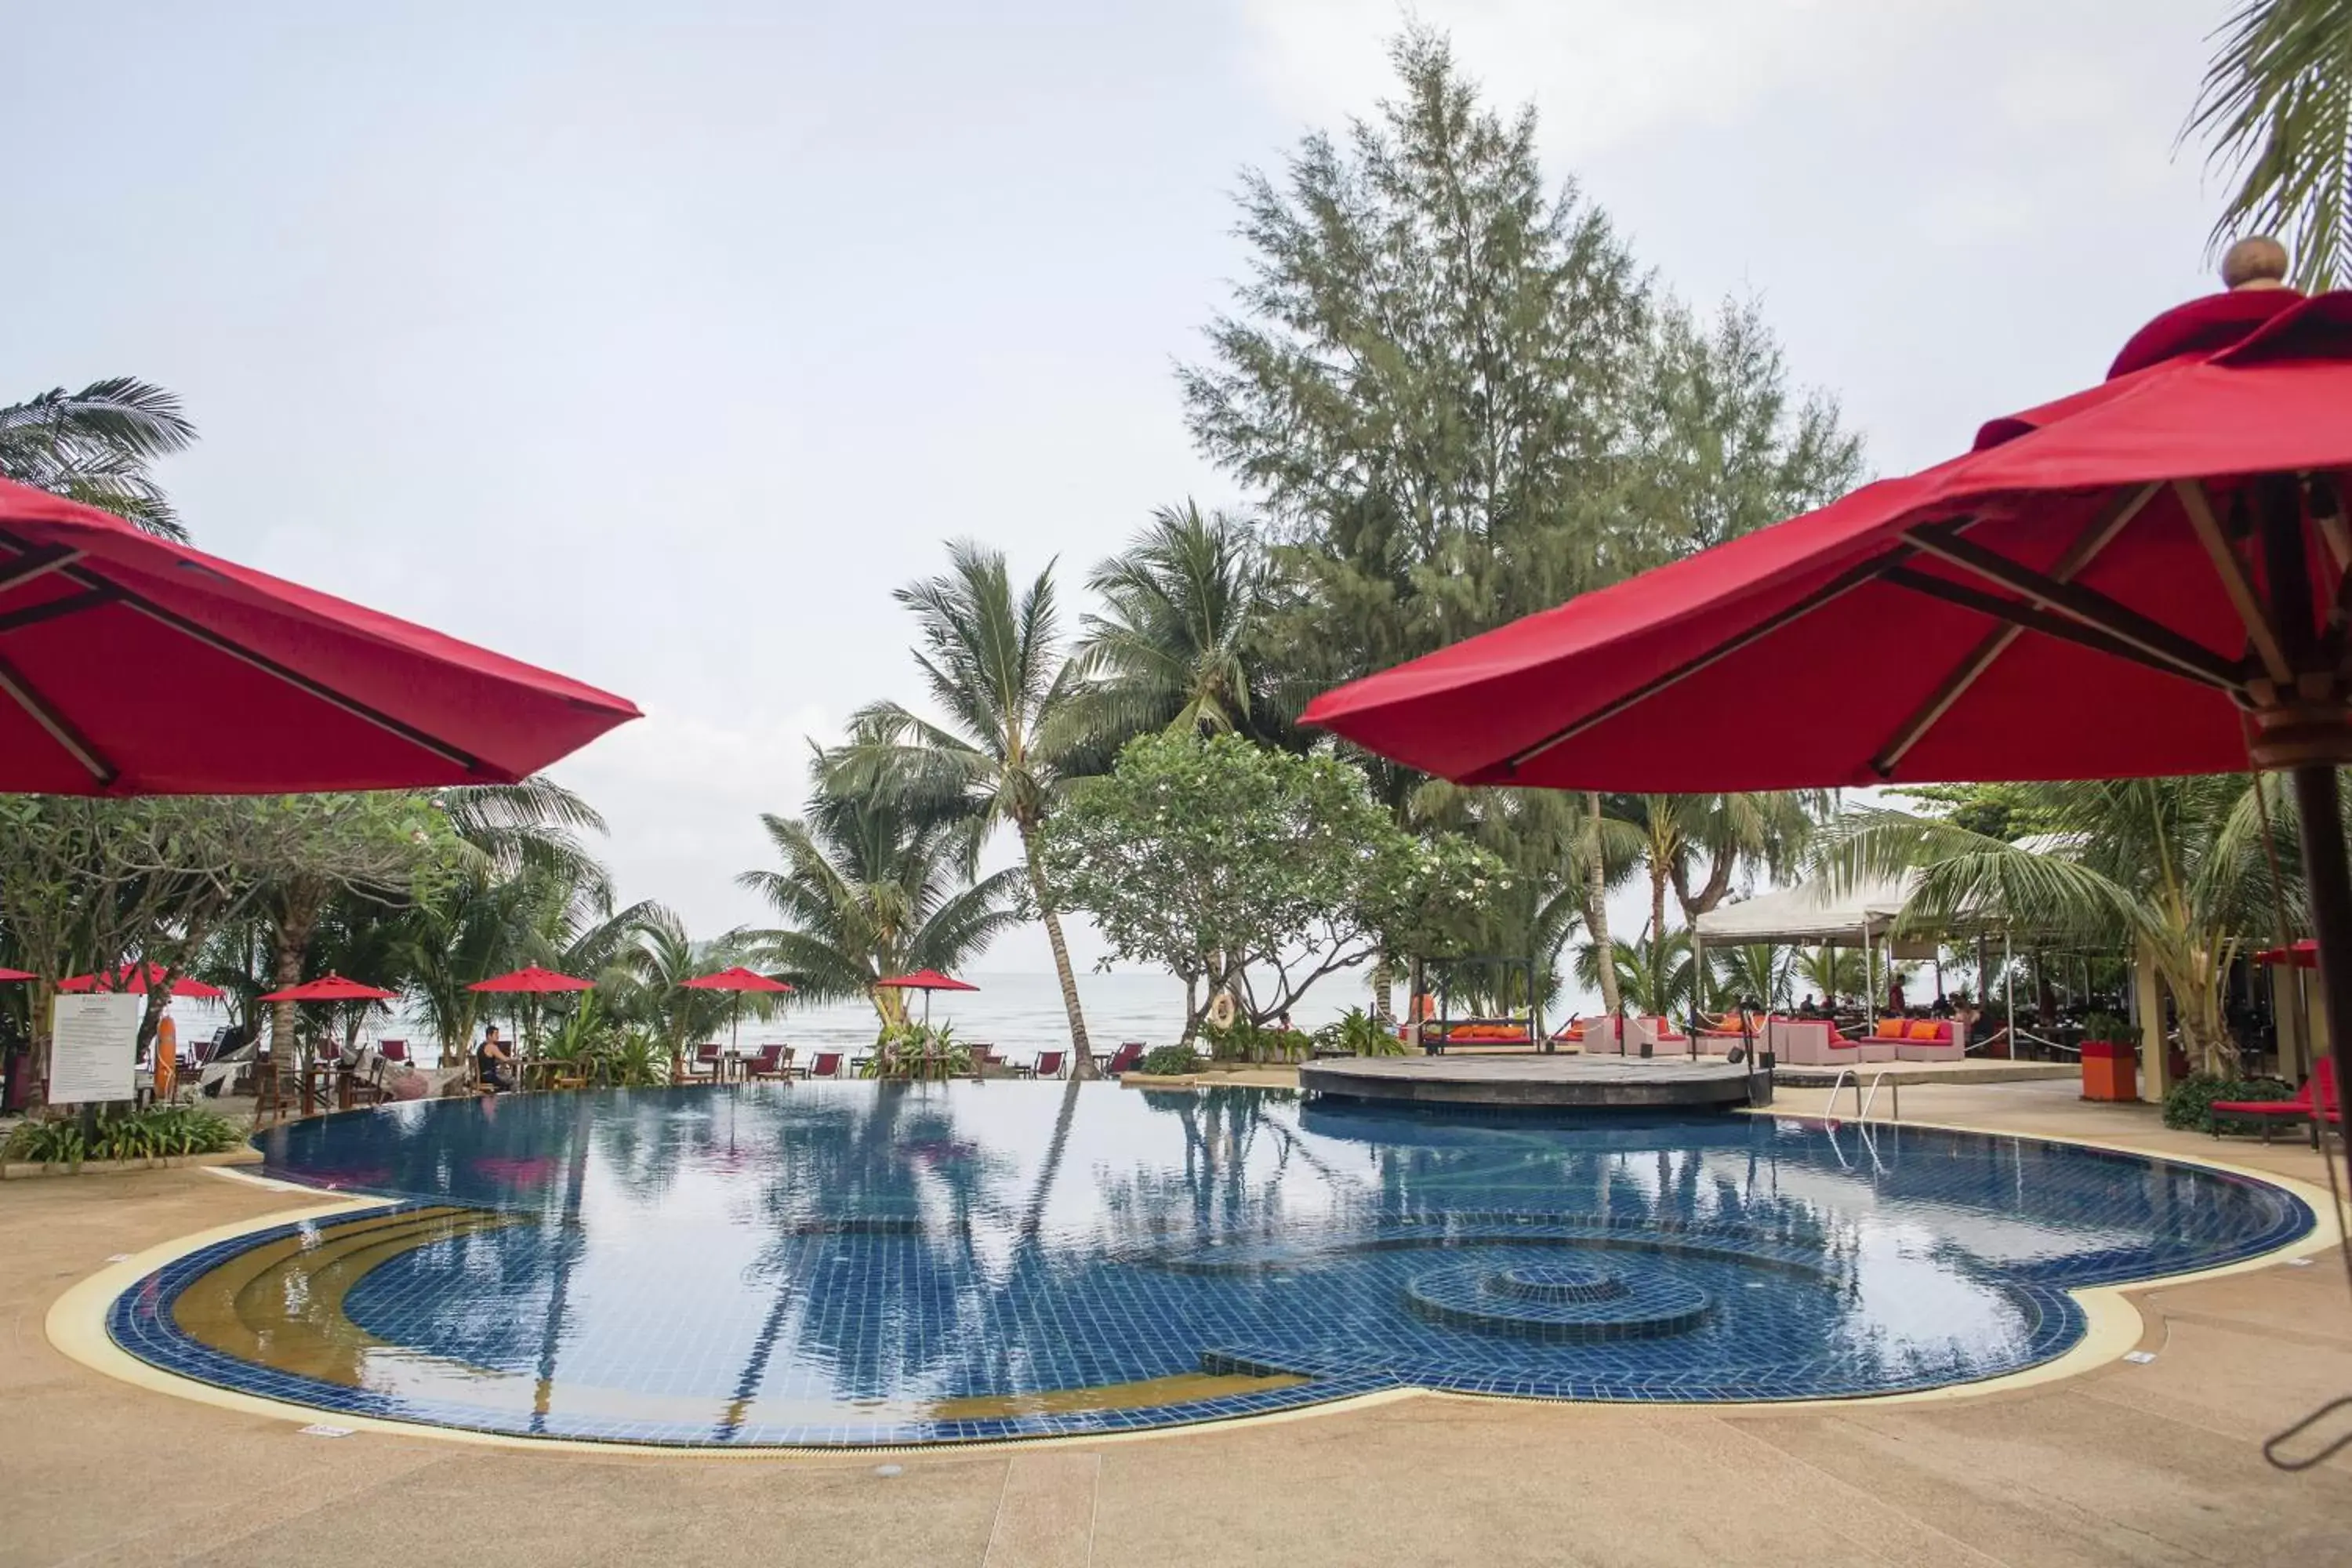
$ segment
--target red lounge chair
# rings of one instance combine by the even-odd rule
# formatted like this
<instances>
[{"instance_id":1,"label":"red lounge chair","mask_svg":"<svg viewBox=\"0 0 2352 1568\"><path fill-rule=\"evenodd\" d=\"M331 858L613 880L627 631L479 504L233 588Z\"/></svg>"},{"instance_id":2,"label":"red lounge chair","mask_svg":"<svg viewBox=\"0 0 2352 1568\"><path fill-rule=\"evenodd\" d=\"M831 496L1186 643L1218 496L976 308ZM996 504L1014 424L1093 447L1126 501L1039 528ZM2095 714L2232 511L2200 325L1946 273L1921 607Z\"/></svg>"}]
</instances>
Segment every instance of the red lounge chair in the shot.
<instances>
[{"instance_id":1,"label":"red lounge chair","mask_svg":"<svg viewBox=\"0 0 2352 1568\"><path fill-rule=\"evenodd\" d=\"M384 1061L394 1063L406 1063L409 1059L408 1047L405 1039L384 1039L378 1042L378 1052Z\"/></svg>"},{"instance_id":2,"label":"red lounge chair","mask_svg":"<svg viewBox=\"0 0 2352 1568\"><path fill-rule=\"evenodd\" d=\"M719 1075L721 1047L715 1044L701 1046L683 1059L684 1081L716 1081Z\"/></svg>"},{"instance_id":3,"label":"red lounge chair","mask_svg":"<svg viewBox=\"0 0 2352 1568\"><path fill-rule=\"evenodd\" d=\"M1057 1079L1063 1076L1067 1052L1062 1049L1039 1051L1030 1070L1030 1077Z\"/></svg>"},{"instance_id":4,"label":"red lounge chair","mask_svg":"<svg viewBox=\"0 0 2352 1568\"><path fill-rule=\"evenodd\" d=\"M2283 1100L2261 1101L2213 1101L2209 1109L2212 1134L2219 1139L2221 1121L2252 1121L2261 1125L2263 1142L2270 1142L2273 1130L2280 1124L2312 1123L2315 1147L2319 1122L2341 1125L2341 1111L2331 1058L2321 1058L2295 1097ZM2315 1085L2318 1102L2315 1108Z\"/></svg>"},{"instance_id":5,"label":"red lounge chair","mask_svg":"<svg viewBox=\"0 0 2352 1568\"><path fill-rule=\"evenodd\" d=\"M844 1052L839 1050L818 1050L806 1069L806 1076L811 1079L838 1079L843 1077Z\"/></svg>"},{"instance_id":6,"label":"red lounge chair","mask_svg":"<svg viewBox=\"0 0 2352 1568\"><path fill-rule=\"evenodd\" d=\"M772 1044L761 1047L747 1064L747 1077L755 1080L786 1079L793 1076L791 1063L793 1048L788 1045Z\"/></svg>"},{"instance_id":7,"label":"red lounge chair","mask_svg":"<svg viewBox=\"0 0 2352 1568\"><path fill-rule=\"evenodd\" d=\"M1098 1070L1105 1077L1116 1077L1136 1068L1147 1050L1141 1042L1123 1042L1115 1053L1106 1058L1097 1057Z\"/></svg>"}]
</instances>

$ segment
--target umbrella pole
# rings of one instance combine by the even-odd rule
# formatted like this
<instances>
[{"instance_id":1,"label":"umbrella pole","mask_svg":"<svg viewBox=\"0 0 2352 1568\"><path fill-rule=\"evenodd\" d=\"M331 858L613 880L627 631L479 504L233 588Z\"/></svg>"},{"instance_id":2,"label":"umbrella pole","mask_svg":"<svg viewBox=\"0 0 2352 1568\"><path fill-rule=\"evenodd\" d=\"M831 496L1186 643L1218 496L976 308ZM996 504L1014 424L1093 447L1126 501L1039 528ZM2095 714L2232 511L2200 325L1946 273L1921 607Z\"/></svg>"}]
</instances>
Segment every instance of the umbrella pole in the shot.
<instances>
[{"instance_id":1,"label":"umbrella pole","mask_svg":"<svg viewBox=\"0 0 2352 1568\"><path fill-rule=\"evenodd\" d=\"M2324 763L2297 765L2292 773L2300 820L2299 833L2314 928L2328 1049L2334 1060L2339 1106L2352 1087L2352 867L2348 867L2336 766ZM2347 1163L2352 1163L2352 1139L2347 1139Z\"/></svg>"}]
</instances>

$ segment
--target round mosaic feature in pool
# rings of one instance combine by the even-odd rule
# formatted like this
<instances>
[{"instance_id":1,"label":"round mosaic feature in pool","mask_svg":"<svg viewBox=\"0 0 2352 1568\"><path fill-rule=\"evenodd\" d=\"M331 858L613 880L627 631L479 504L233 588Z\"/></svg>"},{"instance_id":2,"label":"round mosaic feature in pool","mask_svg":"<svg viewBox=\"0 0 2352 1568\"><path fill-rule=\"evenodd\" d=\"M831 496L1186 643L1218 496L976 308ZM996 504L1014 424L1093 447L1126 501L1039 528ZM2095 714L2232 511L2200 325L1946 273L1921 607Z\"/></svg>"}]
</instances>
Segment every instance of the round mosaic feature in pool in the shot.
<instances>
[{"instance_id":1,"label":"round mosaic feature in pool","mask_svg":"<svg viewBox=\"0 0 2352 1568\"><path fill-rule=\"evenodd\" d=\"M320 1410L512 1434L681 1445L885 1445L1133 1429L1257 1414L1398 1386L1608 1400L1728 1401L1868 1395L1995 1377L2063 1354L2084 1331L2070 1288L2144 1279L2250 1258L2306 1234L2312 1214L2282 1188L2218 1172L2030 1140L1759 1118L1544 1120L1307 1104L1279 1091L1158 1092L1019 1082L918 1087L803 1083L429 1102L295 1123L262 1141L272 1175L392 1200L350 1217L250 1235L185 1256L117 1299L109 1323L119 1345L169 1372Z\"/></svg>"}]
</instances>

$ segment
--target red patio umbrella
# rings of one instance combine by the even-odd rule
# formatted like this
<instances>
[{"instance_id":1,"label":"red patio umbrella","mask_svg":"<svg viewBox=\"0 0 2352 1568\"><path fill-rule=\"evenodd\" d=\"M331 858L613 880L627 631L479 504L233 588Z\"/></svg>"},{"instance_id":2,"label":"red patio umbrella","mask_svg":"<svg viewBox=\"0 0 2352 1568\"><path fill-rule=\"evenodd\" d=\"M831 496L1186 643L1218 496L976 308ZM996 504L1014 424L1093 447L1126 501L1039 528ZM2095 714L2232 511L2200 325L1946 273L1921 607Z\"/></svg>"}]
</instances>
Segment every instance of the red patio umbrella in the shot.
<instances>
[{"instance_id":1,"label":"red patio umbrella","mask_svg":"<svg viewBox=\"0 0 2352 1568\"><path fill-rule=\"evenodd\" d=\"M7 968L0 968L0 983L8 983L26 981L37 978L34 973Z\"/></svg>"},{"instance_id":2,"label":"red patio umbrella","mask_svg":"<svg viewBox=\"0 0 2352 1568\"><path fill-rule=\"evenodd\" d=\"M2315 968L2317 964L2317 944L2310 939L2301 939L2284 947L2274 947L2259 950L2252 955L2256 963L2272 966L2286 963L2297 968Z\"/></svg>"},{"instance_id":3,"label":"red patio umbrella","mask_svg":"<svg viewBox=\"0 0 2352 1568\"><path fill-rule=\"evenodd\" d=\"M2341 479L2352 461L2352 293L2305 298L2277 285L2285 259L2269 242L2247 242L2224 265L2234 290L2168 311L2130 340L2104 384L1982 427L1969 453L1913 477L1865 487L1840 502L1322 696L1305 716L1391 758L1465 783L1678 793L1942 780L2029 780L2292 769L2338 1072L2352 1082L2352 889L2338 813L2336 767L2352 763L2352 686L2345 656L2352 552ZM1819 695L1766 737L1731 730L1762 693Z\"/></svg>"},{"instance_id":4,"label":"red patio umbrella","mask_svg":"<svg viewBox=\"0 0 2352 1568\"><path fill-rule=\"evenodd\" d=\"M976 992L980 988L974 984L950 976L933 969L926 968L903 975L881 979L875 983L877 988L918 989L924 993L926 1000L924 1023L928 1025L931 993L938 991Z\"/></svg>"},{"instance_id":5,"label":"red patio umbrella","mask_svg":"<svg viewBox=\"0 0 2352 1568\"><path fill-rule=\"evenodd\" d=\"M551 971L537 965L531 965L468 985L468 991L481 993L545 994L579 992L593 989L594 982Z\"/></svg>"},{"instance_id":6,"label":"red patio umbrella","mask_svg":"<svg viewBox=\"0 0 2352 1568\"><path fill-rule=\"evenodd\" d=\"M739 1045L740 997L743 993L790 994L795 989L788 984L774 980L741 966L735 966L713 973L691 978L680 983L682 988L735 993L730 1009L730 1052Z\"/></svg>"},{"instance_id":7,"label":"red patio umbrella","mask_svg":"<svg viewBox=\"0 0 2352 1568\"><path fill-rule=\"evenodd\" d=\"M0 479L0 791L111 795L288 793L518 781L638 713L625 700L364 607L148 535L107 513Z\"/></svg>"},{"instance_id":8,"label":"red patio umbrella","mask_svg":"<svg viewBox=\"0 0 2352 1568\"><path fill-rule=\"evenodd\" d=\"M477 993L528 994L535 997L548 994L572 993L593 990L594 982L553 972L533 964L471 984L467 989ZM534 1001L530 1006L529 1029L534 1037L538 1021L538 1004Z\"/></svg>"},{"instance_id":9,"label":"red patio umbrella","mask_svg":"<svg viewBox=\"0 0 2352 1568\"><path fill-rule=\"evenodd\" d=\"M331 973L321 978L263 994L257 999L266 1002L332 1002L394 999L398 993L369 986Z\"/></svg>"},{"instance_id":10,"label":"red patio umbrella","mask_svg":"<svg viewBox=\"0 0 2352 1568\"><path fill-rule=\"evenodd\" d=\"M136 967L123 966L98 973L77 975L58 982L57 991L72 994L105 991L145 994L152 984L168 984L172 996L190 1000L214 1000L224 996L224 990L184 975L168 975L164 966L150 963Z\"/></svg>"}]
</instances>

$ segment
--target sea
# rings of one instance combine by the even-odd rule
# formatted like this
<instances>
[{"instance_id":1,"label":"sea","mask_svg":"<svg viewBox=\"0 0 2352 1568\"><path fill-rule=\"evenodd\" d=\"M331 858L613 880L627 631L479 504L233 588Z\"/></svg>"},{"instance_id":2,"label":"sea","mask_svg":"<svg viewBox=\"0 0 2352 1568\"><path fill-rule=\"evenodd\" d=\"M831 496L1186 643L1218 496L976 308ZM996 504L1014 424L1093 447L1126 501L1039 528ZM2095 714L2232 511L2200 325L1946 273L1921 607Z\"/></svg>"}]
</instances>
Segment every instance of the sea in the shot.
<instances>
[{"instance_id":1,"label":"sea","mask_svg":"<svg viewBox=\"0 0 2352 1568\"><path fill-rule=\"evenodd\" d=\"M1052 973L969 973L961 977L980 988L972 993L934 993L929 1001L932 1023L951 1026L959 1040L993 1045L1007 1061L1027 1065L1039 1050L1068 1045L1069 1028L1057 979ZM1182 1030L1185 992L1181 981L1162 972L1082 973L1076 979L1091 1044L1100 1053L1131 1039L1153 1046L1174 1043ZM866 1049L875 1042L878 1024L871 1005L859 1002L806 1005L788 1001L782 1014L764 1020L745 1016L740 1035L746 1050L772 1042L791 1043L803 1060L814 1048ZM1359 970L1326 976L1292 1012L1293 1025L1312 1031L1350 1007L1370 1005L1369 978ZM370 1026L369 1037L406 1039L414 1060L436 1065L441 1054L428 1026L415 1016L394 1016ZM172 1009L184 1043L204 1038L229 1019L217 1005L182 1001ZM923 1018L925 999L917 993L909 997L911 1016Z\"/></svg>"}]
</instances>

